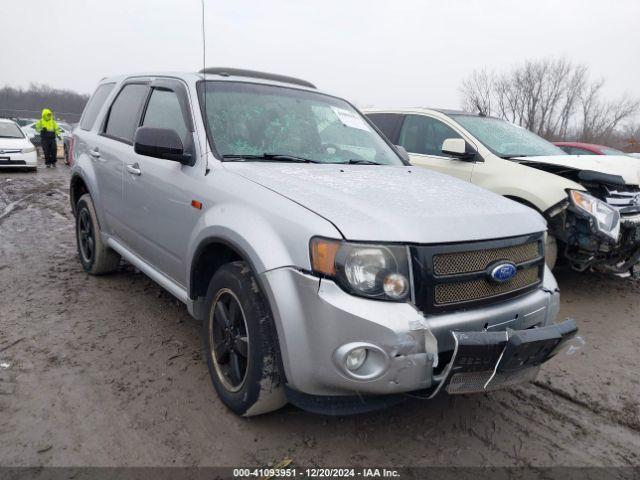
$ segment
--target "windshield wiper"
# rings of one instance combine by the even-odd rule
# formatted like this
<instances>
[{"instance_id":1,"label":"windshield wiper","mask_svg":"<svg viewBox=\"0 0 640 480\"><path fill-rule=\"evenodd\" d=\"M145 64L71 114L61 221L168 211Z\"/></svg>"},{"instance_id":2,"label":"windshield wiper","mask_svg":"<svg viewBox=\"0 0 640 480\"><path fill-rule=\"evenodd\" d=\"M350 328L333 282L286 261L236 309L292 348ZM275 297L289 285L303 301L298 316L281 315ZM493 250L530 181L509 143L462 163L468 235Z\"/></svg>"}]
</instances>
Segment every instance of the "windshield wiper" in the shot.
<instances>
[{"instance_id":1,"label":"windshield wiper","mask_svg":"<svg viewBox=\"0 0 640 480\"><path fill-rule=\"evenodd\" d=\"M382 165L379 163L363 159L349 159L348 161L342 162L336 162L334 163L343 164L350 164L354 165L358 164L369 165Z\"/></svg>"},{"instance_id":2,"label":"windshield wiper","mask_svg":"<svg viewBox=\"0 0 640 480\"><path fill-rule=\"evenodd\" d=\"M275 161L299 163L320 163L320 162L307 158L284 154L265 153L260 155L244 155L228 154L222 156L225 161Z\"/></svg>"}]
</instances>

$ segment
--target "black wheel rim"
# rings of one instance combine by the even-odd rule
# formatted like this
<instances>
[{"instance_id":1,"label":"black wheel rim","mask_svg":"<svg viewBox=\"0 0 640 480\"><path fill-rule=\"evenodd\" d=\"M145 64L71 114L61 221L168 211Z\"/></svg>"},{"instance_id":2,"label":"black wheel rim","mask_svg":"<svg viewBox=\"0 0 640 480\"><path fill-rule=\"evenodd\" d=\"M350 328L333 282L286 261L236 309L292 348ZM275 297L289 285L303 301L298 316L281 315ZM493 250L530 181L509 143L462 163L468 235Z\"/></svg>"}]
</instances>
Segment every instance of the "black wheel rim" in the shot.
<instances>
[{"instance_id":1,"label":"black wheel rim","mask_svg":"<svg viewBox=\"0 0 640 480\"><path fill-rule=\"evenodd\" d=\"M94 231L89 212L84 208L79 212L78 225L78 239L81 253L85 262L90 263L93 258L95 250L95 244Z\"/></svg>"},{"instance_id":2,"label":"black wheel rim","mask_svg":"<svg viewBox=\"0 0 640 480\"><path fill-rule=\"evenodd\" d=\"M234 392L241 389L246 379L249 354L249 340L244 312L238 299L232 291L227 289L222 289L216 294L210 313L209 322L209 342L211 350L210 354L218 377L227 390Z\"/></svg>"}]
</instances>

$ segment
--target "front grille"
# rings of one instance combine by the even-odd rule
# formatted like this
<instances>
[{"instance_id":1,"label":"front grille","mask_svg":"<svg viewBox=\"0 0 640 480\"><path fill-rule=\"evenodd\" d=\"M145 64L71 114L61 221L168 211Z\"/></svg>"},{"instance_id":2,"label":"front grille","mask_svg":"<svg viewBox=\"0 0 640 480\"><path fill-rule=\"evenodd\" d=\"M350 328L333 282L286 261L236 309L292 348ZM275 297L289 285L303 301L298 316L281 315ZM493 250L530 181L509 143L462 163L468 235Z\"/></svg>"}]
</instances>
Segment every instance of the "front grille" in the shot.
<instances>
[{"instance_id":1,"label":"front grille","mask_svg":"<svg viewBox=\"0 0 640 480\"><path fill-rule=\"evenodd\" d=\"M435 305L443 305L471 301L473 300L484 299L523 289L538 282L538 266L533 266L518 271L515 277L509 281L502 283L496 283L491 281L486 278L480 278L468 281L439 284L435 286Z\"/></svg>"},{"instance_id":2,"label":"front grille","mask_svg":"<svg viewBox=\"0 0 640 480\"><path fill-rule=\"evenodd\" d=\"M605 196L604 201L611 206L619 211L622 217L626 216L637 215L640 211L640 190L636 187L624 186L618 186L616 187L606 187Z\"/></svg>"},{"instance_id":3,"label":"front grille","mask_svg":"<svg viewBox=\"0 0 640 480\"><path fill-rule=\"evenodd\" d=\"M449 310L467 308L481 304L487 304L526 293L536 288L542 281L544 269L544 256L543 233L500 240L434 246L411 246L411 253L416 307L426 313L438 313ZM513 279L501 283L491 278L489 271L499 261L508 261L516 265L517 271Z\"/></svg>"},{"instance_id":4,"label":"front grille","mask_svg":"<svg viewBox=\"0 0 640 480\"><path fill-rule=\"evenodd\" d=\"M0 159L0 165L26 165L26 161L20 160L14 160Z\"/></svg>"},{"instance_id":5,"label":"front grille","mask_svg":"<svg viewBox=\"0 0 640 480\"><path fill-rule=\"evenodd\" d=\"M539 244L535 241L524 244L492 249L487 249L472 251L442 254L434 256L434 272L437 276L476 272L484 271L488 265L499 260L508 260L517 264L533 260L539 256Z\"/></svg>"}]
</instances>

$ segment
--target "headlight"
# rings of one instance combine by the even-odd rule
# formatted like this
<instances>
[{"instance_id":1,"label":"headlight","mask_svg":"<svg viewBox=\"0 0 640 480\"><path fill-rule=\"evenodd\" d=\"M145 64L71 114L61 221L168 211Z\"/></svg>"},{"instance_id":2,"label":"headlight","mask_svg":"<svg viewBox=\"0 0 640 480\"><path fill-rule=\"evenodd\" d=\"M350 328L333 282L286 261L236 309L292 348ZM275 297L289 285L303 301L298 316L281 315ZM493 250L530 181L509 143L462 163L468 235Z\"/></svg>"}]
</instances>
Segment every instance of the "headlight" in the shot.
<instances>
[{"instance_id":1,"label":"headlight","mask_svg":"<svg viewBox=\"0 0 640 480\"><path fill-rule=\"evenodd\" d=\"M573 205L582 211L587 213L597 221L597 226L598 230L617 241L619 236L620 228L620 216L618 211L604 202L590 195L580 191L572 190L569 193Z\"/></svg>"},{"instance_id":2,"label":"headlight","mask_svg":"<svg viewBox=\"0 0 640 480\"><path fill-rule=\"evenodd\" d=\"M406 247L394 245L373 245L353 243L317 238L311 240L311 263L314 272L333 279L345 290L352 294L370 298L395 301L406 301L410 295L409 264Z\"/></svg>"},{"instance_id":3,"label":"headlight","mask_svg":"<svg viewBox=\"0 0 640 480\"><path fill-rule=\"evenodd\" d=\"M33 146L25 148L23 148L20 152L24 154L33 152L37 149Z\"/></svg>"}]
</instances>

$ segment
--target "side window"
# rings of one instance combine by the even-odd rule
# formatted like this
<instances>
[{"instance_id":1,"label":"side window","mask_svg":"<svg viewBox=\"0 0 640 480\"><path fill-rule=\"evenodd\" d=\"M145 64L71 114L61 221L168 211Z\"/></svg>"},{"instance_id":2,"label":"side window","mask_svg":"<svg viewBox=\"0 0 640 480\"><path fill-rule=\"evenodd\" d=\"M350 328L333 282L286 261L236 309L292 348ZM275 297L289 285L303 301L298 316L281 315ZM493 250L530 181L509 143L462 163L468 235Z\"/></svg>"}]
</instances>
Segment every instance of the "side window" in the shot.
<instances>
[{"instance_id":1,"label":"side window","mask_svg":"<svg viewBox=\"0 0 640 480\"><path fill-rule=\"evenodd\" d=\"M105 133L109 136L131 143L133 139L135 131L138 125L139 113L146 98L148 89L147 85L137 84L127 84L120 92L111 106L111 108L105 129Z\"/></svg>"},{"instance_id":2,"label":"side window","mask_svg":"<svg viewBox=\"0 0 640 480\"><path fill-rule=\"evenodd\" d=\"M595 155L595 153L591 151L577 147L570 147L569 152L567 153L574 155Z\"/></svg>"},{"instance_id":3,"label":"side window","mask_svg":"<svg viewBox=\"0 0 640 480\"><path fill-rule=\"evenodd\" d=\"M391 142L395 142L397 137L398 131L404 115L397 114L377 113L366 114L367 116L376 126Z\"/></svg>"},{"instance_id":4,"label":"side window","mask_svg":"<svg viewBox=\"0 0 640 480\"><path fill-rule=\"evenodd\" d=\"M149 100L142 125L150 127L172 129L176 131L184 143L187 137L187 127L182 112L177 95L172 91L161 89L154 89Z\"/></svg>"},{"instance_id":5,"label":"side window","mask_svg":"<svg viewBox=\"0 0 640 480\"><path fill-rule=\"evenodd\" d=\"M440 156L450 156L442 152L442 145L445 139L450 138L463 138L458 134L452 128L440 121L431 117L418 115L407 115L400 133L399 144L405 148L408 152L427 155Z\"/></svg>"},{"instance_id":6,"label":"side window","mask_svg":"<svg viewBox=\"0 0 640 480\"><path fill-rule=\"evenodd\" d=\"M97 116L99 112L115 85L115 83L102 84L98 87L85 107L80 123L80 128L84 130L90 130L95 122Z\"/></svg>"}]
</instances>

